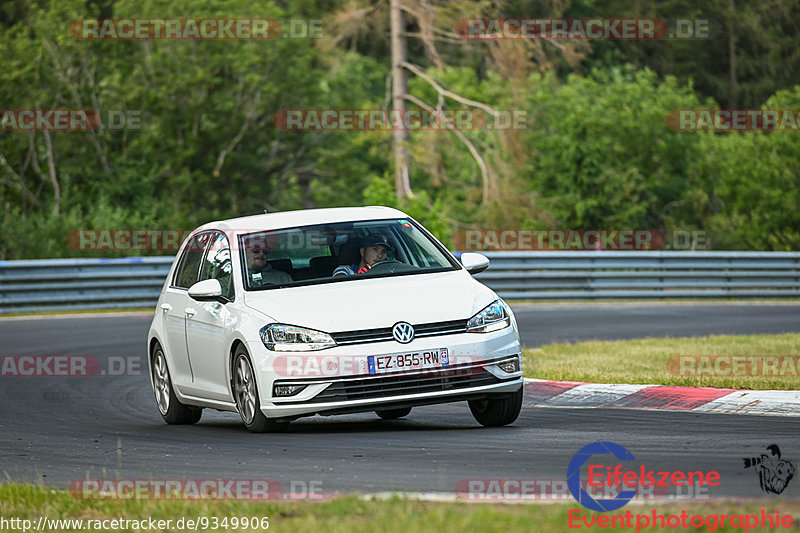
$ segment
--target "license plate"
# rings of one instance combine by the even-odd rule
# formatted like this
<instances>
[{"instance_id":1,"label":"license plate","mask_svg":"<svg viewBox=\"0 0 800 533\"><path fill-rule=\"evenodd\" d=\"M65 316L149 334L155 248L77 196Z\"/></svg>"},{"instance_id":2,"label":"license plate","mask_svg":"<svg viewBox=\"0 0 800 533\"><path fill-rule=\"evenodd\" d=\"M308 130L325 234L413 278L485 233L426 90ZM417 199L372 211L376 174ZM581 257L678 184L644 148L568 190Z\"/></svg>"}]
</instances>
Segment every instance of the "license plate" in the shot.
<instances>
[{"instance_id":1,"label":"license plate","mask_svg":"<svg viewBox=\"0 0 800 533\"><path fill-rule=\"evenodd\" d=\"M447 347L429 350L407 353L368 356L367 359L368 370L369 374L377 374L422 369L440 368L449 366L449 355Z\"/></svg>"}]
</instances>

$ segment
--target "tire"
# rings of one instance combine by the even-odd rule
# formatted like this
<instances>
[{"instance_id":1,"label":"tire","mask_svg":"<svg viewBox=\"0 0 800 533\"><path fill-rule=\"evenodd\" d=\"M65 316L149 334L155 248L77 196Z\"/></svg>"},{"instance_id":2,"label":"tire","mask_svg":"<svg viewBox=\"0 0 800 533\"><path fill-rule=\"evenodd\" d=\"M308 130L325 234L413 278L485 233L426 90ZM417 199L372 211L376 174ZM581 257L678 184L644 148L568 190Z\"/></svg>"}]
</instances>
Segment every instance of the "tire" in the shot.
<instances>
[{"instance_id":1,"label":"tire","mask_svg":"<svg viewBox=\"0 0 800 533\"><path fill-rule=\"evenodd\" d=\"M486 427L495 427L507 425L513 423L518 417L521 410L523 395L523 390L521 387L518 391L508 395L480 400L469 401L468 404L473 416L477 422Z\"/></svg>"},{"instance_id":2,"label":"tire","mask_svg":"<svg viewBox=\"0 0 800 533\"><path fill-rule=\"evenodd\" d=\"M244 347L240 345L235 352L232 381L232 390L237 409L246 428L250 431L256 433L284 431L288 426L289 422L280 422L267 418L261 411L258 391L253 368L248 355Z\"/></svg>"},{"instance_id":3,"label":"tire","mask_svg":"<svg viewBox=\"0 0 800 533\"><path fill-rule=\"evenodd\" d=\"M157 405L162 418L169 424L193 424L199 421L202 415L202 408L183 404L178 399L173 389L165 355L160 343L156 343L153 350L151 369L153 384Z\"/></svg>"},{"instance_id":4,"label":"tire","mask_svg":"<svg viewBox=\"0 0 800 533\"><path fill-rule=\"evenodd\" d=\"M409 408L403 408L383 410L379 410L375 411L377 415L381 418L385 420L392 420L401 418L407 416L411 412L412 408L408 407Z\"/></svg>"}]
</instances>

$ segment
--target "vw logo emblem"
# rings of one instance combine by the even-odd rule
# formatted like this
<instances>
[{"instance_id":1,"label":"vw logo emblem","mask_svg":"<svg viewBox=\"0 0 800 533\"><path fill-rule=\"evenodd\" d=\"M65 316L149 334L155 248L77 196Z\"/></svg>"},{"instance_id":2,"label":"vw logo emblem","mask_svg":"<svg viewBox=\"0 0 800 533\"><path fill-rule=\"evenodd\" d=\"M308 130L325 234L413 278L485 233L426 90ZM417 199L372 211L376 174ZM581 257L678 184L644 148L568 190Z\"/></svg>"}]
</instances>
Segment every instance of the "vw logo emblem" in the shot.
<instances>
[{"instance_id":1,"label":"vw logo emblem","mask_svg":"<svg viewBox=\"0 0 800 533\"><path fill-rule=\"evenodd\" d=\"M395 324L392 330L392 332L394 339L401 343L405 344L410 342L413 340L415 332L413 327L409 324L405 322L400 322Z\"/></svg>"}]
</instances>

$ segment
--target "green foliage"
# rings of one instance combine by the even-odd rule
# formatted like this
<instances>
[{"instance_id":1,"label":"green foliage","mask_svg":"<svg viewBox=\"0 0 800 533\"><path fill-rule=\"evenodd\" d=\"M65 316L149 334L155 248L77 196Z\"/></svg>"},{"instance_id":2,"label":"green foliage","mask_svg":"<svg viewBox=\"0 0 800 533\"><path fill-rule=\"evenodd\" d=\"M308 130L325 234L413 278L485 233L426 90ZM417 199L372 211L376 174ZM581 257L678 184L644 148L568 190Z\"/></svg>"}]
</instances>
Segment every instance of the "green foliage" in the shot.
<instances>
[{"instance_id":1,"label":"green foliage","mask_svg":"<svg viewBox=\"0 0 800 533\"><path fill-rule=\"evenodd\" d=\"M723 249L792 251L800 249L800 173L800 138L796 131L774 131L770 132L743 132L716 134L702 134L702 155L693 163L691 171L705 186L697 192L706 206L707 226L715 239L713 247ZM764 109L800 109L800 85L792 90L779 92L765 103Z\"/></svg>"},{"instance_id":2,"label":"green foliage","mask_svg":"<svg viewBox=\"0 0 800 533\"><path fill-rule=\"evenodd\" d=\"M686 177L687 164L698 152L697 139L671 130L665 121L670 109L697 108L699 104L690 87L680 87L673 77L661 82L652 71L614 68L607 72L595 71L588 77L571 76L561 85L551 76L534 75L528 82L532 89L528 96L535 125L529 132L529 144L535 151L529 173L531 185L543 195L561 224L578 228L662 228L669 204L680 200L691 186Z\"/></svg>"},{"instance_id":3,"label":"green foliage","mask_svg":"<svg viewBox=\"0 0 800 533\"><path fill-rule=\"evenodd\" d=\"M279 109L357 107L383 87L384 75L373 60L347 53L325 72L318 65L320 53L309 39L282 39L264 41L84 41L71 38L67 22L92 15L82 1L53 0L48 8L36 11L28 28L22 23L0 33L0 66L4 70L0 94L8 109L51 108L123 110L141 113L141 130L81 132L2 132L0 151L8 162L8 168L0 167L0 207L3 211L0 229L5 236L0 243L0 258L25 258L84 254L66 249L65 236L69 230L94 227L111 228L152 227L171 229L191 228L213 219L322 204L351 203L367 183L345 178L351 173L356 178L380 170L384 161L373 152L371 161L358 150L376 142L373 137L354 144L345 132L330 140L324 133L283 132L274 127L273 116ZM244 14L281 20L291 15L271 2L261 3L256 13L248 0L169 1L165 0L119 0L113 4L114 17L162 18L175 17L240 17ZM113 211L113 215L97 202L102 198ZM28 246L26 242L33 237L40 245ZM48 170L52 161L54 176Z\"/></svg>"},{"instance_id":4,"label":"green foliage","mask_svg":"<svg viewBox=\"0 0 800 533\"><path fill-rule=\"evenodd\" d=\"M688 21L683 24L684 31L701 31L707 20L708 38L664 39L646 41L628 40L597 41L592 44L593 52L583 63L588 69L601 68L627 63L652 69L661 76L674 75L683 82L692 81L699 94L712 98L726 108L757 108L778 89L800 84L800 53L796 44L799 36L800 4L794 0L762 0L755 2L740 0L707 0L703 2L688 0L664 0L657 2L631 2L627 0L572 0L566 16L578 18L609 17L653 18Z\"/></svg>"},{"instance_id":5,"label":"green foliage","mask_svg":"<svg viewBox=\"0 0 800 533\"><path fill-rule=\"evenodd\" d=\"M452 233L452 227L445 213L444 202L440 199L432 200L424 190L415 194L413 198L396 198L393 184L388 176L384 175L383 177L374 177L364 191L363 195L364 205L382 205L396 208L406 213L424 226L446 246L451 245Z\"/></svg>"},{"instance_id":6,"label":"green foliage","mask_svg":"<svg viewBox=\"0 0 800 533\"><path fill-rule=\"evenodd\" d=\"M454 2L434 8L447 33L458 19L501 11L517 17L540 10L560 16L711 18L720 23L723 33L708 41L592 42L581 67L551 43L435 43L436 50L412 37L408 55L445 89L500 110L527 113L528 130L495 131L480 129L463 131L463 138L450 131L412 131L410 143L412 198L394 198L391 131L281 131L272 118L281 109L377 109L392 107L386 91L390 64L386 32L388 11L383 3L345 4L331 1L169 0L9 0L0 9L0 98L4 109L62 108L140 112L140 129L114 130L103 127L91 132L0 132L0 259L86 256L66 246L68 231L93 228L186 229L214 219L287 209L368 204L395 205L424 224L447 244L455 228L482 226L538 229L559 227L680 229L713 231L713 249L797 250L800 246L798 162L800 137L796 132L750 133L678 132L664 122L670 109L714 107L714 101L777 108L800 108L796 2L773 0L740 6L740 16L732 17L729 0L714 0L702 8L684 0L642 5L614 0L575 0L563 9L525 0L494 2ZM70 20L89 17L187 18L250 17L322 19L325 34L346 31L341 40L280 39L268 41L117 41L73 39L68 30ZM426 81L412 74L409 92L427 105L451 110L471 107L439 95ZM736 84L729 79L728 36L733 35L738 61ZM464 139L479 153L489 171L483 172ZM412 14L408 29L417 32Z\"/></svg>"}]
</instances>

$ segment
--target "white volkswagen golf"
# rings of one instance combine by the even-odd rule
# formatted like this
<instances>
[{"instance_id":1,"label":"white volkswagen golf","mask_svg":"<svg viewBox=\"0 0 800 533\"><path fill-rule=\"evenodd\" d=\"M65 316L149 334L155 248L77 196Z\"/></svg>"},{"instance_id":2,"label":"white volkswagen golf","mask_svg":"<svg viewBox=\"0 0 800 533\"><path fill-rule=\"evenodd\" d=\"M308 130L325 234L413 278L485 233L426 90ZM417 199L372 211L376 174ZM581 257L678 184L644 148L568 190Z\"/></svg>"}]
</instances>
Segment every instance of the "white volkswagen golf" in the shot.
<instances>
[{"instance_id":1,"label":"white volkswagen golf","mask_svg":"<svg viewBox=\"0 0 800 533\"><path fill-rule=\"evenodd\" d=\"M407 416L413 407L448 402L467 401L474 418L485 427L514 423L520 413L523 386L519 337L515 318L508 305L470 275L488 268L489 259L477 253L463 253L458 261L438 240L408 215L386 206L306 210L251 216L206 224L193 232L178 253L162 289L148 336L150 374L158 408L167 424L197 423L204 408L238 412L247 428L256 432L281 430L297 417L374 411L383 419L393 419Z\"/></svg>"}]
</instances>

